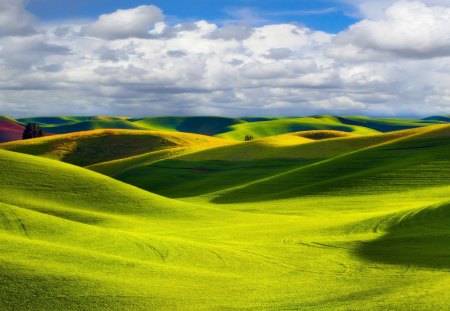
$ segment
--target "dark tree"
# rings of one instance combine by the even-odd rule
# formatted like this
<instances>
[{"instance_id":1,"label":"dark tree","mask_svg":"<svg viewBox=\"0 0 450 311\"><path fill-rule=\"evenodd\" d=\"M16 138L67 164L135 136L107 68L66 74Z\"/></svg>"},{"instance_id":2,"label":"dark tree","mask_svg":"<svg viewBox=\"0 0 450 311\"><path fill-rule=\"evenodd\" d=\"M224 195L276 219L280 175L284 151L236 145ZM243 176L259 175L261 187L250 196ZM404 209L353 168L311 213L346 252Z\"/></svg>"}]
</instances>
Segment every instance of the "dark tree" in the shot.
<instances>
[{"instance_id":1,"label":"dark tree","mask_svg":"<svg viewBox=\"0 0 450 311\"><path fill-rule=\"evenodd\" d=\"M250 141L254 140L254 137L250 135L246 135L245 137L245 141Z\"/></svg>"},{"instance_id":2,"label":"dark tree","mask_svg":"<svg viewBox=\"0 0 450 311\"><path fill-rule=\"evenodd\" d=\"M28 123L25 128L23 134L23 139L30 139L34 138L41 137L43 136L43 132L39 124L35 123Z\"/></svg>"}]
</instances>

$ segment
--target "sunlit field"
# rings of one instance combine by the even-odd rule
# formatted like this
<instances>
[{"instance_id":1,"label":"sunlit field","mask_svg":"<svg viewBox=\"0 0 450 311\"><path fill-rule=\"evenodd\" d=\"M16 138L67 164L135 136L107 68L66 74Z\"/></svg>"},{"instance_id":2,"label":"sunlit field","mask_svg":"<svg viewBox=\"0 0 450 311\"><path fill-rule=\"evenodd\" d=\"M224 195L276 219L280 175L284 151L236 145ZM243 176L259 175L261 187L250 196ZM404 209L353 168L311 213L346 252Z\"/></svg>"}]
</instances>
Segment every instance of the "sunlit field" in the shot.
<instances>
[{"instance_id":1,"label":"sunlit field","mask_svg":"<svg viewBox=\"0 0 450 311\"><path fill-rule=\"evenodd\" d=\"M5 310L391 310L444 310L450 302L450 126L442 121L348 118L359 124L342 123L344 118L318 116L309 118L285 118L252 122L243 120L215 125L214 132L195 134L176 129L178 118L133 121L99 118L94 121L66 117L49 119L47 129L74 127L76 132L26 140L10 141L0 145L0 309ZM102 127L79 133L78 125L94 127L101 122L126 122L138 125L139 130ZM192 127L202 128L197 119L189 121ZM254 136L254 140L244 141L245 134Z\"/></svg>"}]
</instances>

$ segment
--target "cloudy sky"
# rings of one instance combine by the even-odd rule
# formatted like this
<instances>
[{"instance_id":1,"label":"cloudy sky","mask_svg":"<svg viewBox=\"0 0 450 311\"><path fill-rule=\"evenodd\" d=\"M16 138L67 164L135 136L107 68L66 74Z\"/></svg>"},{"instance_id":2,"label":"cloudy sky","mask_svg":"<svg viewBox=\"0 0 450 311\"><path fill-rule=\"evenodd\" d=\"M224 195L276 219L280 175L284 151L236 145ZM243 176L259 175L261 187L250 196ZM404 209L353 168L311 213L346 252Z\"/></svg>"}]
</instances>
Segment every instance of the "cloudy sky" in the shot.
<instances>
[{"instance_id":1,"label":"cloudy sky","mask_svg":"<svg viewBox=\"0 0 450 311\"><path fill-rule=\"evenodd\" d=\"M209 0L173 1L113 0L106 1L78 0L0 0L0 114L14 116L69 115L118 115L139 116L162 115L219 115L230 116L263 115L361 114L375 116L424 116L450 113L450 0L324 0L314 1L292 0Z\"/></svg>"}]
</instances>

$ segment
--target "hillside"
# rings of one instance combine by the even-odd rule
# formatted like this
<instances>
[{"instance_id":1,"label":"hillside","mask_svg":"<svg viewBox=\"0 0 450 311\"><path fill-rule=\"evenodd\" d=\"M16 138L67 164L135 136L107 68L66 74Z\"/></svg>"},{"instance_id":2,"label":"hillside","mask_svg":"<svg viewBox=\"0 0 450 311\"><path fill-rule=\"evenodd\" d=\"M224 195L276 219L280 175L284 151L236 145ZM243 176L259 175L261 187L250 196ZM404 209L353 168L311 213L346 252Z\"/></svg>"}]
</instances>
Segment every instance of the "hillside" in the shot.
<instances>
[{"instance_id":1,"label":"hillside","mask_svg":"<svg viewBox=\"0 0 450 311\"><path fill-rule=\"evenodd\" d=\"M378 131L360 126L343 124L337 117L327 116L318 116L316 117L282 118L273 120L243 123L231 126L231 130L216 136L229 139L243 140L246 135L250 135L255 138L259 138L278 135L288 133L301 131L320 130L332 130L357 134L362 135L367 135L379 133Z\"/></svg>"},{"instance_id":2,"label":"hillside","mask_svg":"<svg viewBox=\"0 0 450 311\"><path fill-rule=\"evenodd\" d=\"M213 192L244 184L275 175L300 167L351 152L411 135L415 134L418 130L409 130L371 136L360 136L348 134L344 132L316 131L300 132L275 136L201 150L194 152L185 152L165 158L159 158L155 161L145 161L146 157L142 157L142 163L135 159L117 161L115 165L121 163L120 169L115 170L101 165L89 168L108 175L125 182L162 195L176 198L194 196ZM318 140L302 137L304 136L312 137Z\"/></svg>"},{"instance_id":3,"label":"hillside","mask_svg":"<svg viewBox=\"0 0 450 311\"><path fill-rule=\"evenodd\" d=\"M157 117L141 119L137 119L134 123L138 126L150 129L160 130L175 131L193 133L213 136L222 133L229 131L232 125L244 123L245 121L233 118L217 117L206 117Z\"/></svg>"},{"instance_id":4,"label":"hillside","mask_svg":"<svg viewBox=\"0 0 450 311\"><path fill-rule=\"evenodd\" d=\"M428 126L433 125L443 124L448 122L443 119L429 118L422 119L400 118L371 118L363 116L348 116L344 117L338 117L339 121L345 124L365 127L370 128L376 130L380 132L388 132L408 129Z\"/></svg>"},{"instance_id":5,"label":"hillside","mask_svg":"<svg viewBox=\"0 0 450 311\"><path fill-rule=\"evenodd\" d=\"M24 130L24 127L17 122L17 121L13 119L8 117L0 116L0 143L5 142L22 139L22 135Z\"/></svg>"},{"instance_id":6,"label":"hillside","mask_svg":"<svg viewBox=\"0 0 450 311\"><path fill-rule=\"evenodd\" d=\"M182 182L169 172L149 170L147 178L166 178L165 186L185 194L190 192L189 204L164 198L79 167L43 158L0 150L0 284L0 306L1 310L53 309L82 310L251 309L311 309L318 310L391 308L406 311L413 303L442 310L450 301L447 270L450 256L447 240L450 235L448 165L446 157L450 130L447 125L372 136L331 138L315 141L299 133L281 135L279 144L274 142L274 137L212 149L185 153L184 147L156 151L123 160L142 169L156 160L176 156L158 163L180 161L192 163ZM236 161L204 161L200 167L194 160L197 156L204 160L208 151L224 148L249 147L248 153L258 144L278 151L263 158L249 157L245 163ZM219 184L228 189L195 197L195 189L214 190ZM230 172L214 173L205 169L205 163L218 169L230 168ZM324 159L310 158L315 164L305 163L314 152L322 150ZM291 148L306 148L310 153L299 153L293 158ZM194 174L213 176L200 184ZM321 139L326 132L312 135ZM281 172L288 162L293 165ZM228 188L239 183L240 189ZM253 182L246 181L253 173Z\"/></svg>"},{"instance_id":7,"label":"hillside","mask_svg":"<svg viewBox=\"0 0 450 311\"><path fill-rule=\"evenodd\" d=\"M8 150L60 160L68 163L85 166L107 161L123 158L159 150L181 147L206 145L210 146L223 145L229 144L227 141L217 138L193 134L156 131L118 130L95 130L93 131L79 132L36 139L5 143L0 145L0 149Z\"/></svg>"},{"instance_id":8,"label":"hillside","mask_svg":"<svg viewBox=\"0 0 450 311\"><path fill-rule=\"evenodd\" d=\"M410 310L411 305L427 306L423 309L445 309L450 302L448 269L450 256L448 241L450 234L450 159L450 125L439 125L367 136L331 131L298 132L263 138L248 142L231 142L211 137L184 133L112 130L63 135L3 145L15 145L49 157L58 145L72 140L91 149L97 144L108 154L116 150L122 158L88 166L151 191L145 191L83 168L41 157L0 150L0 310L165 310L169 309L208 310L232 309L277 310L355 310L378 309ZM155 137L167 139L168 149L154 143ZM91 155L70 148L80 160ZM152 191L183 199L174 200L156 195ZM106 156L96 151L90 162ZM136 155L128 156L128 150L135 148Z\"/></svg>"},{"instance_id":9,"label":"hillside","mask_svg":"<svg viewBox=\"0 0 450 311\"><path fill-rule=\"evenodd\" d=\"M318 195L332 191L335 195L357 193L372 194L396 192L429 187L450 185L450 161L448 157L450 150L450 125L438 125L418 130L414 130L414 134L403 137L377 145L322 161L253 183L225 194L217 199L216 202L231 202L243 200L270 200L308 195ZM291 185L287 190L285 184Z\"/></svg>"},{"instance_id":10,"label":"hillside","mask_svg":"<svg viewBox=\"0 0 450 311\"><path fill-rule=\"evenodd\" d=\"M307 117L251 117L233 118L212 116L166 117L158 117L136 118L116 116L64 116L23 118L15 120L4 117L4 121L14 122L8 126L20 127L28 123L39 123L46 134L63 134L100 129L158 130L178 132L193 133L224 138L243 142L245 135L250 135L256 138L261 138L302 131L327 130L344 132L359 135L368 135L429 126L448 123L448 118L444 116L434 116L422 119L402 118L372 118L361 116L345 116L341 117L328 115L318 115ZM0 130L0 138L3 137L3 142L20 139L20 137L5 130Z\"/></svg>"}]
</instances>

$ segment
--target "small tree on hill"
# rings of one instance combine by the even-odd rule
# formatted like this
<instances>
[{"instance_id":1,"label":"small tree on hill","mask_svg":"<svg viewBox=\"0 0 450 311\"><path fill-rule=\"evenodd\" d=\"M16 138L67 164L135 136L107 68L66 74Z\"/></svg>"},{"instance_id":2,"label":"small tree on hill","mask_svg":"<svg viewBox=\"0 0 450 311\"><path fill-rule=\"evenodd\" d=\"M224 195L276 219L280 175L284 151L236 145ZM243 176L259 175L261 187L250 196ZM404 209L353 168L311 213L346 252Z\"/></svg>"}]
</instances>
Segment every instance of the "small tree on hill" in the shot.
<instances>
[{"instance_id":1,"label":"small tree on hill","mask_svg":"<svg viewBox=\"0 0 450 311\"><path fill-rule=\"evenodd\" d=\"M43 132L40 126L36 123L28 123L25 128L23 134L23 139L30 139L34 138L41 137L43 136Z\"/></svg>"},{"instance_id":2,"label":"small tree on hill","mask_svg":"<svg viewBox=\"0 0 450 311\"><path fill-rule=\"evenodd\" d=\"M246 135L245 137L245 141L250 141L254 140L254 137L250 135Z\"/></svg>"}]
</instances>

